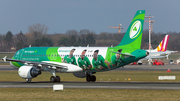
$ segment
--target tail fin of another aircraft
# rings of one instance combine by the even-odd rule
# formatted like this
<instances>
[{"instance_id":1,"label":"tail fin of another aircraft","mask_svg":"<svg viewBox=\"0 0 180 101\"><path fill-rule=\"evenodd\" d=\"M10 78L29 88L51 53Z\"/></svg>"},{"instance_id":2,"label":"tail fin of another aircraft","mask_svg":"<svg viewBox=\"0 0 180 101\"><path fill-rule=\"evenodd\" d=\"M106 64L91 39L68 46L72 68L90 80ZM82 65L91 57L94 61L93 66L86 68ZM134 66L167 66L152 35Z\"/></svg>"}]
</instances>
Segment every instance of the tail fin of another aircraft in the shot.
<instances>
[{"instance_id":1,"label":"tail fin of another aircraft","mask_svg":"<svg viewBox=\"0 0 180 101\"><path fill-rule=\"evenodd\" d=\"M166 51L169 39L169 36L171 35L166 35L162 41L161 41L159 45L155 50L159 51L158 52L162 51L162 52Z\"/></svg>"},{"instance_id":2,"label":"tail fin of another aircraft","mask_svg":"<svg viewBox=\"0 0 180 101\"><path fill-rule=\"evenodd\" d=\"M130 47L136 49L140 49L141 47L141 43L142 37L143 27L145 14L145 10L138 10L135 15L132 21L131 22L131 23L128 28L123 38L119 44L118 46L122 46L123 45L127 47Z\"/></svg>"},{"instance_id":3,"label":"tail fin of another aircraft","mask_svg":"<svg viewBox=\"0 0 180 101\"><path fill-rule=\"evenodd\" d=\"M162 43L163 39L155 50L157 50L157 52L160 52L162 47Z\"/></svg>"},{"instance_id":4,"label":"tail fin of another aircraft","mask_svg":"<svg viewBox=\"0 0 180 101\"><path fill-rule=\"evenodd\" d=\"M164 39L163 38L163 42L164 42L162 46L161 51L164 51L162 52L166 51L169 39L169 36L171 35L166 35Z\"/></svg>"}]
</instances>

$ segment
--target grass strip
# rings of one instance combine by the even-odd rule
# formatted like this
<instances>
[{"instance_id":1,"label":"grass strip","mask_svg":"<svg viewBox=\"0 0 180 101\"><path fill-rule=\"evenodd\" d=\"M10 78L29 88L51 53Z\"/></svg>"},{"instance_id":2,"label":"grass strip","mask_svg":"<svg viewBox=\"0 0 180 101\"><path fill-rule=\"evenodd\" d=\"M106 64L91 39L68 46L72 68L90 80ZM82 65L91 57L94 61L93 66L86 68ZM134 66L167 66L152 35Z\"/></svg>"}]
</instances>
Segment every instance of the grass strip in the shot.
<instances>
[{"instance_id":1,"label":"grass strip","mask_svg":"<svg viewBox=\"0 0 180 101\"><path fill-rule=\"evenodd\" d=\"M96 78L97 78L96 81L122 81L120 82L127 81L133 81L150 82L180 82L180 71L173 71L169 72L163 71L109 71L105 72L99 72L95 74ZM26 81L18 75L18 71L0 71L0 81ZM61 78L61 81L85 81L85 78L79 78L75 77L72 73L56 73L57 76L58 74ZM42 74L38 76L37 77L32 79L32 81L49 81L51 76L53 76L48 72L42 72ZM176 76L176 80L158 80L158 76Z\"/></svg>"},{"instance_id":2,"label":"grass strip","mask_svg":"<svg viewBox=\"0 0 180 101\"><path fill-rule=\"evenodd\" d=\"M50 101L48 100L55 101L59 100L64 101L102 101L106 100L117 101L141 101L168 101L173 101L180 100L179 96L180 92L179 90L144 90L118 89L65 89L65 91L59 91L53 92L53 90L49 88L0 88L0 100L3 101L11 101L9 100L17 101L21 100L22 101L37 101L35 100L42 101Z\"/></svg>"}]
</instances>

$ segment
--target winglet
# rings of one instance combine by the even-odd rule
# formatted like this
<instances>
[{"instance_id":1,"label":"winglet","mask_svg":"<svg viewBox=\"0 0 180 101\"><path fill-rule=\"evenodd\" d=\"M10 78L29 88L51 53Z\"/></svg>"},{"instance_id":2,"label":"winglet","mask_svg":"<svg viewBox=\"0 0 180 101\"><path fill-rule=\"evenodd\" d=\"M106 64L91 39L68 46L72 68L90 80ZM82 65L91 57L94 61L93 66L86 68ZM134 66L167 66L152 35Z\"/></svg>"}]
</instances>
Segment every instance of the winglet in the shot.
<instances>
[{"instance_id":1,"label":"winglet","mask_svg":"<svg viewBox=\"0 0 180 101\"><path fill-rule=\"evenodd\" d=\"M5 57L1 59L5 62L6 62L6 60L7 56L6 55Z\"/></svg>"}]
</instances>

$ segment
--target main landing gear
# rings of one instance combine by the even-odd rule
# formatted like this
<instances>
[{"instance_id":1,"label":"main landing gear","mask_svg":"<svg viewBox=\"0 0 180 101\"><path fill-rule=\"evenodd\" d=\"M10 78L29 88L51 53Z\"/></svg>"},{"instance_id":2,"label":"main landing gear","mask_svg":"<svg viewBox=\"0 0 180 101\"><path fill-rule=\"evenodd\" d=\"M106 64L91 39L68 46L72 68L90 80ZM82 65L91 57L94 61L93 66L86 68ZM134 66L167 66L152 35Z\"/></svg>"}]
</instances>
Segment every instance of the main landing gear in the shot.
<instances>
[{"instance_id":1,"label":"main landing gear","mask_svg":"<svg viewBox=\"0 0 180 101\"><path fill-rule=\"evenodd\" d=\"M88 82L92 82L90 81L95 82L96 80L96 76L91 74L87 74L86 77L86 81Z\"/></svg>"},{"instance_id":2,"label":"main landing gear","mask_svg":"<svg viewBox=\"0 0 180 101\"><path fill-rule=\"evenodd\" d=\"M50 82L60 82L60 78L61 77L57 76L56 77L55 70L50 70L50 72L53 76L50 77Z\"/></svg>"},{"instance_id":3,"label":"main landing gear","mask_svg":"<svg viewBox=\"0 0 180 101\"><path fill-rule=\"evenodd\" d=\"M50 82L60 82L60 77L58 76L54 77L56 76L51 76L50 78Z\"/></svg>"}]
</instances>

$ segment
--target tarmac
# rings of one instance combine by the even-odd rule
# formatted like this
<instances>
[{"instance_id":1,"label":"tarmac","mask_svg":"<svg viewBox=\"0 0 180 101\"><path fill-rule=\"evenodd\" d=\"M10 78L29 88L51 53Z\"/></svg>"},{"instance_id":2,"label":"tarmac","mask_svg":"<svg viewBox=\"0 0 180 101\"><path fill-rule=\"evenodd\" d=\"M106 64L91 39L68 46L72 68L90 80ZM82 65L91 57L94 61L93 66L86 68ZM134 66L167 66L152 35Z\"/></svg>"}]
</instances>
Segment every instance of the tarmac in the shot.
<instances>
[{"instance_id":1,"label":"tarmac","mask_svg":"<svg viewBox=\"0 0 180 101\"><path fill-rule=\"evenodd\" d=\"M41 82L18 82L10 81L8 82L0 82L0 88L53 88L53 85L63 85L65 89L66 88L70 88L85 89L142 89L159 90L180 90L180 83L162 82L130 82L74 82L64 81L59 83Z\"/></svg>"},{"instance_id":2,"label":"tarmac","mask_svg":"<svg viewBox=\"0 0 180 101\"><path fill-rule=\"evenodd\" d=\"M67 81L63 81L59 83L50 83L49 81L41 82L22 82L16 81L18 82L12 81L5 82L1 81L0 82L0 88L7 88L5 87L12 88L51 88L56 84L60 84L64 86L64 88L69 88L86 89L150 89L167 90L180 90L180 82L107 82L102 81L92 82L80 82L78 81L74 82ZM167 64L169 65L158 66L140 65L128 65L123 68L114 69L116 70L114 71L119 71L123 70L128 71L165 71L168 69L170 69L172 71L180 71L180 65L171 65ZM12 67L8 65L8 66L3 65L5 66L0 66L0 71L15 71L17 70Z\"/></svg>"}]
</instances>

